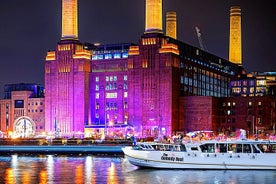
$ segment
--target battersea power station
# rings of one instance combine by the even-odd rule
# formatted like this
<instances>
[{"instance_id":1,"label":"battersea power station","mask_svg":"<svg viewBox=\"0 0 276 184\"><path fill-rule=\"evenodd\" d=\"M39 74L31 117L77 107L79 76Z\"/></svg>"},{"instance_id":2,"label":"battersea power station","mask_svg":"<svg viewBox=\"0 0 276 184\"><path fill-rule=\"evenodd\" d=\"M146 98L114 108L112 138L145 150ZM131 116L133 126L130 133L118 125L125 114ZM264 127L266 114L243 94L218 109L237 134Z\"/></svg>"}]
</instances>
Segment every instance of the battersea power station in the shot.
<instances>
[{"instance_id":1,"label":"battersea power station","mask_svg":"<svg viewBox=\"0 0 276 184\"><path fill-rule=\"evenodd\" d=\"M184 43L177 39L177 17L176 12L167 12L165 29L163 31L162 0L145 0L145 29L137 44L129 43L107 45L83 43L78 40L78 0L62 0L62 31L61 38L54 50L47 52L45 64L45 97L35 97L43 109L39 111L41 117L39 127L36 121L31 118L28 103L33 98L19 99L12 97L1 101L1 128L3 132L16 130L28 136L43 132L52 133L58 136L73 136L77 134L85 136L102 135L121 135L134 134L141 137L153 137L174 135L180 132L185 132L197 130L206 130L219 131L228 130L233 131L237 128L242 128L252 134L258 130L275 130L275 88L269 88L267 83L275 85L275 73L262 75L246 75L242 65L241 30L241 9L237 7L231 7L230 14L229 60L216 56L201 49ZM8 102L11 103L9 113L19 109L23 109L21 116L7 120L6 111ZM20 117L30 120L30 133L26 134L26 121ZM15 102L20 102L26 105L15 107ZM18 95L18 91L10 93ZM16 121L22 120L20 124ZM23 127L21 131L19 126Z\"/></svg>"}]
</instances>

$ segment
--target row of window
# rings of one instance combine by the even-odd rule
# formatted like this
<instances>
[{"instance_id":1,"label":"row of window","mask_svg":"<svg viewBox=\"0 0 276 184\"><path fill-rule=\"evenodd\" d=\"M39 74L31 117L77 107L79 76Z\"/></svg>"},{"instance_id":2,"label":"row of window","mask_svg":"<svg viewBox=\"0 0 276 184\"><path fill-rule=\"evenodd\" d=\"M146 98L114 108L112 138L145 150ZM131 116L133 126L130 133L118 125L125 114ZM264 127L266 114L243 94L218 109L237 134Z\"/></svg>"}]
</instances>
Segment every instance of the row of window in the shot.
<instances>
[{"instance_id":1,"label":"row of window","mask_svg":"<svg viewBox=\"0 0 276 184\"><path fill-rule=\"evenodd\" d=\"M30 102L32 103L28 102L29 107L31 105L39 105L37 104L42 105L43 105L43 102L38 102L40 103L36 102Z\"/></svg>"},{"instance_id":2,"label":"row of window","mask_svg":"<svg viewBox=\"0 0 276 184\"><path fill-rule=\"evenodd\" d=\"M117 59L124 58L128 58L128 53L126 52L124 53L114 53L98 54L93 54L92 56L92 60L96 60L111 59Z\"/></svg>"},{"instance_id":3,"label":"row of window","mask_svg":"<svg viewBox=\"0 0 276 184\"><path fill-rule=\"evenodd\" d=\"M117 76L105 76L105 81L107 82L111 82L115 81L116 83L117 79ZM95 82L99 82L99 76L96 76L95 78ZM125 81L129 80L128 79L127 75L124 75L124 79L123 77L124 81Z\"/></svg>"},{"instance_id":4,"label":"row of window","mask_svg":"<svg viewBox=\"0 0 276 184\"><path fill-rule=\"evenodd\" d=\"M236 119L234 118L222 118L221 121L221 123L236 123ZM255 119L254 120L258 125L260 125L262 124L262 118L257 118ZM249 129L251 126L252 125L248 125ZM249 120L248 124L251 124ZM253 122L253 118L252 121Z\"/></svg>"},{"instance_id":5,"label":"row of window","mask_svg":"<svg viewBox=\"0 0 276 184\"><path fill-rule=\"evenodd\" d=\"M223 110L223 114L226 115L230 116L231 115L236 115L236 111L234 110ZM247 113L247 115L254 115L253 111L252 110L248 110ZM262 112L262 110L258 110L258 115L262 115L263 110Z\"/></svg>"},{"instance_id":6,"label":"row of window","mask_svg":"<svg viewBox=\"0 0 276 184\"><path fill-rule=\"evenodd\" d=\"M106 102L106 107L105 105L106 110L117 110L118 109L118 105L117 102ZM98 110L100 109L100 106L98 102L96 102L96 104L95 109ZM128 108L128 103L126 102L125 101L123 105L125 110L126 109Z\"/></svg>"},{"instance_id":7,"label":"row of window","mask_svg":"<svg viewBox=\"0 0 276 184\"><path fill-rule=\"evenodd\" d=\"M226 103L228 107L232 107L235 108L236 104L236 102L231 102L233 103L229 102L225 103L227 102L223 102L222 105L224 107L226 107ZM248 107L252 107L254 103L250 101L248 103ZM260 102L257 102L258 107L261 108L262 106L262 102L258 101Z\"/></svg>"},{"instance_id":8,"label":"row of window","mask_svg":"<svg viewBox=\"0 0 276 184\"><path fill-rule=\"evenodd\" d=\"M35 112L43 112L43 109L38 109L40 110L37 109L33 110L35 109L30 110L29 108L28 110L29 114L31 111L32 113Z\"/></svg>"}]
</instances>

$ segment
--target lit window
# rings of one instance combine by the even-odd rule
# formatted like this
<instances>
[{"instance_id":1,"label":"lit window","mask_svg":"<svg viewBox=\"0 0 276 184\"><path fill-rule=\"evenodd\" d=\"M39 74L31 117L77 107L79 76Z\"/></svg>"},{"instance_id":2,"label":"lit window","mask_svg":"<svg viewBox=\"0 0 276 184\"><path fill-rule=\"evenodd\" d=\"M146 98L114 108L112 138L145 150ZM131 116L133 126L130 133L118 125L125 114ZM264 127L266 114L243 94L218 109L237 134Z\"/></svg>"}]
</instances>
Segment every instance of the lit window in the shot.
<instances>
[{"instance_id":1,"label":"lit window","mask_svg":"<svg viewBox=\"0 0 276 184\"><path fill-rule=\"evenodd\" d=\"M228 101L228 107L232 106L231 105L230 101L229 103Z\"/></svg>"},{"instance_id":2,"label":"lit window","mask_svg":"<svg viewBox=\"0 0 276 184\"><path fill-rule=\"evenodd\" d=\"M128 79L127 75L124 75L124 81L127 81Z\"/></svg>"},{"instance_id":3,"label":"lit window","mask_svg":"<svg viewBox=\"0 0 276 184\"><path fill-rule=\"evenodd\" d=\"M117 93L106 93L106 98L117 98Z\"/></svg>"},{"instance_id":4,"label":"lit window","mask_svg":"<svg viewBox=\"0 0 276 184\"><path fill-rule=\"evenodd\" d=\"M103 55L99 54L98 56L97 54L97 59L103 59Z\"/></svg>"},{"instance_id":5,"label":"lit window","mask_svg":"<svg viewBox=\"0 0 276 184\"><path fill-rule=\"evenodd\" d=\"M105 54L105 59L111 59L112 58L112 54Z\"/></svg>"},{"instance_id":6,"label":"lit window","mask_svg":"<svg viewBox=\"0 0 276 184\"><path fill-rule=\"evenodd\" d=\"M97 92L99 90L99 86L100 85L96 84L95 89Z\"/></svg>"},{"instance_id":7,"label":"lit window","mask_svg":"<svg viewBox=\"0 0 276 184\"><path fill-rule=\"evenodd\" d=\"M262 124L261 119L262 118L257 118L257 122L258 124Z\"/></svg>"},{"instance_id":8,"label":"lit window","mask_svg":"<svg viewBox=\"0 0 276 184\"><path fill-rule=\"evenodd\" d=\"M126 92L124 92L124 98L127 98L128 97L128 93Z\"/></svg>"},{"instance_id":9,"label":"lit window","mask_svg":"<svg viewBox=\"0 0 276 184\"><path fill-rule=\"evenodd\" d=\"M99 93L96 93L95 96L96 99L99 99Z\"/></svg>"},{"instance_id":10,"label":"lit window","mask_svg":"<svg viewBox=\"0 0 276 184\"><path fill-rule=\"evenodd\" d=\"M125 81L124 85L124 89L127 90L128 86L127 88L127 83Z\"/></svg>"},{"instance_id":11,"label":"lit window","mask_svg":"<svg viewBox=\"0 0 276 184\"><path fill-rule=\"evenodd\" d=\"M248 102L248 106L252 106L252 102Z\"/></svg>"},{"instance_id":12,"label":"lit window","mask_svg":"<svg viewBox=\"0 0 276 184\"><path fill-rule=\"evenodd\" d=\"M127 58L128 57L128 53L123 53L122 56L123 58Z\"/></svg>"},{"instance_id":13,"label":"lit window","mask_svg":"<svg viewBox=\"0 0 276 184\"><path fill-rule=\"evenodd\" d=\"M124 102L124 109L127 109L128 107L128 106L127 102Z\"/></svg>"},{"instance_id":14,"label":"lit window","mask_svg":"<svg viewBox=\"0 0 276 184\"><path fill-rule=\"evenodd\" d=\"M121 54L119 53L115 53L114 56L114 58L121 58Z\"/></svg>"},{"instance_id":15,"label":"lit window","mask_svg":"<svg viewBox=\"0 0 276 184\"><path fill-rule=\"evenodd\" d=\"M262 104L262 102L258 102L258 106L261 106Z\"/></svg>"},{"instance_id":16,"label":"lit window","mask_svg":"<svg viewBox=\"0 0 276 184\"><path fill-rule=\"evenodd\" d=\"M110 81L113 81L113 76L110 76Z\"/></svg>"},{"instance_id":17,"label":"lit window","mask_svg":"<svg viewBox=\"0 0 276 184\"><path fill-rule=\"evenodd\" d=\"M99 77L95 77L95 81L98 82L99 82Z\"/></svg>"},{"instance_id":18,"label":"lit window","mask_svg":"<svg viewBox=\"0 0 276 184\"><path fill-rule=\"evenodd\" d=\"M233 107L235 107L235 102L232 103Z\"/></svg>"},{"instance_id":19,"label":"lit window","mask_svg":"<svg viewBox=\"0 0 276 184\"><path fill-rule=\"evenodd\" d=\"M113 79L115 81L117 81L117 76L114 76Z\"/></svg>"},{"instance_id":20,"label":"lit window","mask_svg":"<svg viewBox=\"0 0 276 184\"><path fill-rule=\"evenodd\" d=\"M108 82L109 81L109 77L107 75L106 77L106 81Z\"/></svg>"},{"instance_id":21,"label":"lit window","mask_svg":"<svg viewBox=\"0 0 276 184\"><path fill-rule=\"evenodd\" d=\"M184 84L184 76L181 76L180 82L182 83L180 84Z\"/></svg>"}]
</instances>

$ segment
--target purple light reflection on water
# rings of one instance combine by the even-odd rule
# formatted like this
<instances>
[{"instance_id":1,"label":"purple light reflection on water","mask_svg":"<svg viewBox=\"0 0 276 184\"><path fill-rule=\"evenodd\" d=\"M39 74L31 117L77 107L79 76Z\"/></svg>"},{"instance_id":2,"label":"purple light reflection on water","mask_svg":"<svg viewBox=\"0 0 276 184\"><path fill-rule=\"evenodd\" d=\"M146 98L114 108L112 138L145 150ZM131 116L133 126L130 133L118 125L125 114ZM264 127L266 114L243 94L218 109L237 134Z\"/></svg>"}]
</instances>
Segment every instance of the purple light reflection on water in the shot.
<instances>
[{"instance_id":1,"label":"purple light reflection on water","mask_svg":"<svg viewBox=\"0 0 276 184\"><path fill-rule=\"evenodd\" d=\"M130 164L127 160L122 157L106 157L84 156L61 156L53 155L33 156L14 155L10 156L0 156L0 183L22 183L27 184L38 183L42 184L55 183L82 183L86 184L93 183L127 184L132 183L141 184L160 184L203 183L226 183L237 184L260 183L269 184L275 183L276 179L276 171L248 171L230 170L226 171L222 170L212 170L208 171L204 170L170 170L140 169Z\"/></svg>"}]
</instances>

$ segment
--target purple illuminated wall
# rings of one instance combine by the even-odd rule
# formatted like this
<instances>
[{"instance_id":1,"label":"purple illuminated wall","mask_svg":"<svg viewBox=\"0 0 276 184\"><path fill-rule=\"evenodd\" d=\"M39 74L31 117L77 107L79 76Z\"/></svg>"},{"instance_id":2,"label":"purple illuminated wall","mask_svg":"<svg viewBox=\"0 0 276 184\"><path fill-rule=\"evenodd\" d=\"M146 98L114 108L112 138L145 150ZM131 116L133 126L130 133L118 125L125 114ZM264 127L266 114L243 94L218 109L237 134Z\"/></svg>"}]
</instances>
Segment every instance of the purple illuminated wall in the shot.
<instances>
[{"instance_id":1,"label":"purple illuminated wall","mask_svg":"<svg viewBox=\"0 0 276 184\"><path fill-rule=\"evenodd\" d=\"M89 90L90 80L89 82L90 74L90 59L86 59L83 55L78 55L78 52L82 50L82 45L78 41L62 40L57 46L54 56L46 58L45 69L45 112L46 132L56 132L60 131L63 135L71 134L84 131L84 124L88 122L89 116Z\"/></svg>"},{"instance_id":2,"label":"purple illuminated wall","mask_svg":"<svg viewBox=\"0 0 276 184\"><path fill-rule=\"evenodd\" d=\"M161 53L160 50L164 41L164 38L158 34L146 34L141 38L139 46L139 54L136 54L129 56L129 66L128 70L129 84L129 116L130 122L142 136L150 136L169 135L178 128L179 100L179 82L174 82L179 80L179 60L176 55L170 52L165 53Z\"/></svg>"}]
</instances>

